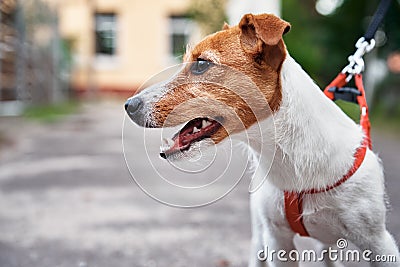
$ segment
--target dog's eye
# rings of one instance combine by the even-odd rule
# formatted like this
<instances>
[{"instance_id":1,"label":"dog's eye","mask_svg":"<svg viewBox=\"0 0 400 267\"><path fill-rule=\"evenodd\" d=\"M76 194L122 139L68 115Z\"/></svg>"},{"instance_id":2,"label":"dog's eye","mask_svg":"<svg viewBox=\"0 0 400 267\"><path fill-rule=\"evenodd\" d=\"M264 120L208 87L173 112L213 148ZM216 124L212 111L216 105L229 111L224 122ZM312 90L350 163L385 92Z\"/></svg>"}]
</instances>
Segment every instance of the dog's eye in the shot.
<instances>
[{"instance_id":1,"label":"dog's eye","mask_svg":"<svg viewBox=\"0 0 400 267\"><path fill-rule=\"evenodd\" d=\"M193 62L190 68L192 74L196 75L200 75L204 73L209 67L213 65L213 63L212 62L201 59L196 60L198 61Z\"/></svg>"}]
</instances>

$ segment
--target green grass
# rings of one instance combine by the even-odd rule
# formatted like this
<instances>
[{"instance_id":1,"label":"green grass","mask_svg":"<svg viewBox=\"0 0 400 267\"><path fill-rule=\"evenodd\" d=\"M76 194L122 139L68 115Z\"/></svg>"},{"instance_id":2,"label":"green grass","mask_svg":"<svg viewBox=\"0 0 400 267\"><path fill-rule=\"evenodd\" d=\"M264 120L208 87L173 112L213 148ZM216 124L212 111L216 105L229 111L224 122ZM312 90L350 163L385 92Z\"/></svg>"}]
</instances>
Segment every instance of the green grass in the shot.
<instances>
[{"instance_id":1,"label":"green grass","mask_svg":"<svg viewBox=\"0 0 400 267\"><path fill-rule=\"evenodd\" d=\"M390 113L381 107L380 106L376 106L372 111L370 116L372 127L377 128L384 131L393 133L399 136L400 126L400 112L396 111L392 113Z\"/></svg>"},{"instance_id":2,"label":"green grass","mask_svg":"<svg viewBox=\"0 0 400 267\"><path fill-rule=\"evenodd\" d=\"M345 113L353 120L357 123L359 123L360 117L360 109L358 105L357 104L341 100L336 100L335 102L343 111Z\"/></svg>"},{"instance_id":3,"label":"green grass","mask_svg":"<svg viewBox=\"0 0 400 267\"><path fill-rule=\"evenodd\" d=\"M397 134L400 130L400 116L398 114L400 114L400 110L395 113L397 114L390 114L381 107L379 106L375 106L370 112L371 128L379 129L385 132ZM360 110L358 105L356 104L340 100L335 101L335 103L353 120L357 123L359 123L360 115Z\"/></svg>"},{"instance_id":4,"label":"green grass","mask_svg":"<svg viewBox=\"0 0 400 267\"><path fill-rule=\"evenodd\" d=\"M23 114L23 117L34 120L47 123L53 123L58 121L64 117L68 115L73 114L77 112L79 108L79 104L76 102L64 102L59 104L51 105L33 106L26 108Z\"/></svg>"}]
</instances>

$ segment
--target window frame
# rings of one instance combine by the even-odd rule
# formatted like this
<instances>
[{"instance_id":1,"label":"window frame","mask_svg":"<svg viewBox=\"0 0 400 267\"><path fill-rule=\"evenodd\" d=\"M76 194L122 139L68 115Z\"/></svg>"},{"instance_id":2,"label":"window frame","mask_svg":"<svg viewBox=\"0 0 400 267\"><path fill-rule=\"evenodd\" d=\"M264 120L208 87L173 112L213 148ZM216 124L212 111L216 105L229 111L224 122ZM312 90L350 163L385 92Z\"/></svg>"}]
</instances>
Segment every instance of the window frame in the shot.
<instances>
[{"instance_id":1,"label":"window frame","mask_svg":"<svg viewBox=\"0 0 400 267\"><path fill-rule=\"evenodd\" d=\"M118 52L118 16L116 12L95 12L94 15L94 54L98 57L116 57ZM108 38L113 44L109 47L98 47L102 45L99 43L99 39L98 35L102 32L108 32L111 36L103 37L104 39ZM102 30L101 27L109 27L109 29ZM100 18L104 20L103 22L99 22ZM105 51L105 49L110 49L110 52Z\"/></svg>"},{"instance_id":2,"label":"window frame","mask_svg":"<svg viewBox=\"0 0 400 267\"><path fill-rule=\"evenodd\" d=\"M169 45L168 50L168 56L170 60L175 63L180 62L183 55L186 49L186 46L192 38L193 33L195 30L195 23L189 16L185 15L169 15L168 18L168 41ZM184 39L183 44L181 48L181 52L176 53L176 44L174 44L174 36L176 36Z\"/></svg>"}]
</instances>

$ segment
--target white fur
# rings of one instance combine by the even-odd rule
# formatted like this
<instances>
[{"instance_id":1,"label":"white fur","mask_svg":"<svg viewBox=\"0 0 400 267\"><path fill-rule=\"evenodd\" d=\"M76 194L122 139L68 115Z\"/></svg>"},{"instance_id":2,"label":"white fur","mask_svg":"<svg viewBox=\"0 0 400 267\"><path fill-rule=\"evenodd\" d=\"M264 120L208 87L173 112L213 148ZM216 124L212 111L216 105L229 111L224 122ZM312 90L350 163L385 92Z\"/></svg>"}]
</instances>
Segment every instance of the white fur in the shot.
<instances>
[{"instance_id":1,"label":"white fur","mask_svg":"<svg viewBox=\"0 0 400 267\"><path fill-rule=\"evenodd\" d=\"M285 217L283 192L325 188L334 184L349 171L353 164L355 151L361 144L363 137L362 129L344 114L332 101L328 99L311 79L288 54L281 71L282 101L280 108L275 114L253 126L242 136L250 141L245 140L256 161L252 166L254 170L252 190L257 189L251 194L252 246L249 267L264 266L257 258L257 252L266 246L277 251L281 249L289 251L295 248L293 240L295 233L291 230ZM389 266L399 266L400 256L394 240L385 227L384 177L379 158L369 149L359 170L343 184L325 193L309 194L304 197L303 206L304 223L311 236L331 245L339 238L345 238L363 250L370 249L376 255L395 255L398 262ZM152 123L152 103L162 98L169 91L163 82L143 91L139 95L144 101L143 111L148 122ZM209 51L206 56L216 60L217 55ZM269 264L276 266L289 264L275 261ZM271 141L271 135L276 137ZM379 266L386 266L384 262ZM191 155L191 150L186 154Z\"/></svg>"},{"instance_id":2,"label":"white fur","mask_svg":"<svg viewBox=\"0 0 400 267\"><path fill-rule=\"evenodd\" d=\"M249 267L264 266L257 258L257 251L267 246L271 249L289 251L294 248L293 239L294 235L289 226L284 213L283 190L298 191L314 188L324 188L333 184L346 174L353 164L355 150L360 146L363 136L362 129L350 119L330 100L322 92L294 60L288 55L283 64L281 76L283 98L281 107L274 117L260 123L266 126L274 121L276 129L276 155L269 171L268 155L261 155L266 161L261 161L262 166L253 174L261 179L267 174L267 179L258 190L251 194L252 232L253 230L252 245ZM396 255L398 262L387 266L399 266L400 257L395 241L385 228L385 210L383 173L379 158L372 151L368 150L361 166L353 176L340 186L325 193L309 194L304 197L304 223L311 236L329 244L333 243L339 238L345 238L363 250L370 249L376 255ZM251 148L257 153L262 153L257 145ZM275 262L270 265L277 266L290 264ZM375 265L386 266L385 263ZM265 135L271 134L266 130Z\"/></svg>"}]
</instances>

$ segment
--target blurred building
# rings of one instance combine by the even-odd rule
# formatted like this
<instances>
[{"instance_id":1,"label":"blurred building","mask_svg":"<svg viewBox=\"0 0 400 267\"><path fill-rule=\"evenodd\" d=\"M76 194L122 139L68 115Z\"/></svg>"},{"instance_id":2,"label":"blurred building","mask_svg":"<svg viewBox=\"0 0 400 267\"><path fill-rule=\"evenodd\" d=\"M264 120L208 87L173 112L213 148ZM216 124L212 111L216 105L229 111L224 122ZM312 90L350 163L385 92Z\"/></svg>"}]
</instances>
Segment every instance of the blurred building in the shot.
<instances>
[{"instance_id":1,"label":"blurred building","mask_svg":"<svg viewBox=\"0 0 400 267\"><path fill-rule=\"evenodd\" d=\"M69 88L78 93L91 96L107 93L130 95L153 75L172 65L180 63L187 43L197 43L202 37L198 25L188 17L188 11L193 0L150 0L144 1L130 0L1 0L0 5L0 114L19 114L25 104L42 104L55 103L68 96ZM226 13L231 24L237 24L243 14L248 12L259 13L268 12L279 14L279 1L254 0L249 2L238 0L227 0Z\"/></svg>"},{"instance_id":2,"label":"blurred building","mask_svg":"<svg viewBox=\"0 0 400 267\"><path fill-rule=\"evenodd\" d=\"M167 67L181 62L181 57L188 42L196 42L200 40L199 32L195 23L186 16L190 1L186 0L170 0L166 1L154 0L141 1L135 0L65 0L61 1L53 0L46 0L54 3L58 11L61 36L72 45L74 68L72 74L72 87L79 92L92 93L105 93L132 94L145 80ZM228 2L228 16L238 16L245 12L252 11L259 13L267 11L279 14L279 1L267 1L257 0L249 4L232 1Z\"/></svg>"},{"instance_id":3,"label":"blurred building","mask_svg":"<svg viewBox=\"0 0 400 267\"><path fill-rule=\"evenodd\" d=\"M0 0L0 115L17 115L21 113L23 109L27 104L34 105L54 103L62 100L65 92L68 91L68 84L69 76L66 71L65 60L63 60L62 43L58 31L58 26L56 14L49 6L39 0L26 0L22 1L14 0Z\"/></svg>"},{"instance_id":4,"label":"blurred building","mask_svg":"<svg viewBox=\"0 0 400 267\"><path fill-rule=\"evenodd\" d=\"M14 41L17 37L18 34L16 29L13 24L15 18L16 10L16 1L5 1L0 3L0 100L3 101L11 100L15 100L16 96L15 95L16 93L14 89L15 85L15 71L17 62L16 61L15 49L13 49Z\"/></svg>"},{"instance_id":5,"label":"blurred building","mask_svg":"<svg viewBox=\"0 0 400 267\"><path fill-rule=\"evenodd\" d=\"M73 58L73 67L71 81L74 89L82 93L105 93L132 94L146 79L167 67L180 62L179 56L183 51L187 42L194 38L195 26L185 15L189 0L170 0L166 1L154 0L141 1L111 0L45 0L55 5L58 12L60 31L61 35L71 46Z\"/></svg>"}]
</instances>

